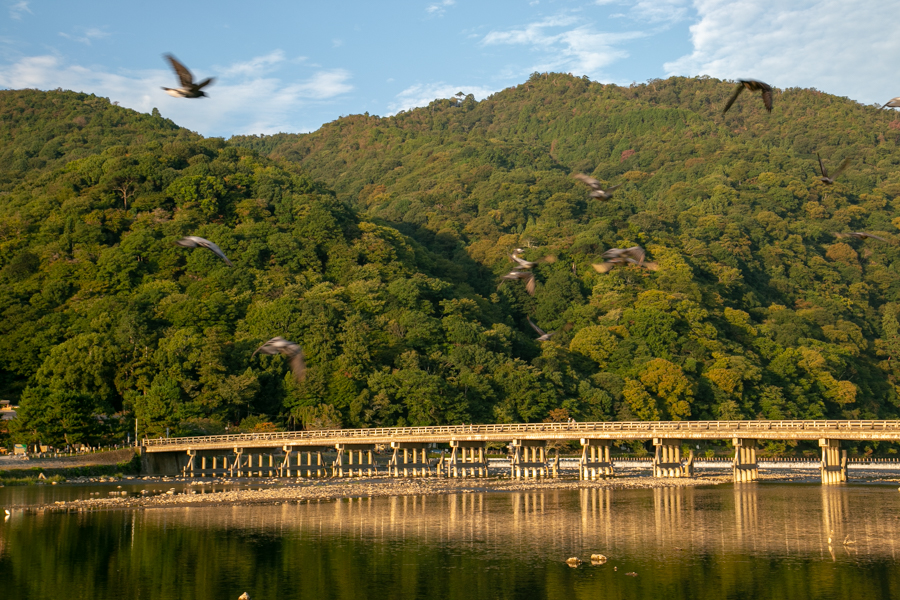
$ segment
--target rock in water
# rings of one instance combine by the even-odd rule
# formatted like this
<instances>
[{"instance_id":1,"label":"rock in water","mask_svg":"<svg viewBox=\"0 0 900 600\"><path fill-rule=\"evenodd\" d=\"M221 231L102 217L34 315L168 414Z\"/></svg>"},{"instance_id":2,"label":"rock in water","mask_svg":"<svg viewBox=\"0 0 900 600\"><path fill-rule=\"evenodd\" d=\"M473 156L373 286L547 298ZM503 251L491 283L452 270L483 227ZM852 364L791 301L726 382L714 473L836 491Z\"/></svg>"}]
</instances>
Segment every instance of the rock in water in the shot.
<instances>
[{"instance_id":1,"label":"rock in water","mask_svg":"<svg viewBox=\"0 0 900 600\"><path fill-rule=\"evenodd\" d=\"M569 557L565 562L571 567L576 567L582 563L582 562L579 558L575 557Z\"/></svg>"},{"instance_id":2,"label":"rock in water","mask_svg":"<svg viewBox=\"0 0 900 600\"><path fill-rule=\"evenodd\" d=\"M250 595L246 592L245 592L237 599L240 600L251 600L250 597Z\"/></svg>"},{"instance_id":3,"label":"rock in water","mask_svg":"<svg viewBox=\"0 0 900 600\"><path fill-rule=\"evenodd\" d=\"M605 555L599 554L592 554L591 557L591 562L597 564L603 564L607 562L607 558Z\"/></svg>"}]
</instances>

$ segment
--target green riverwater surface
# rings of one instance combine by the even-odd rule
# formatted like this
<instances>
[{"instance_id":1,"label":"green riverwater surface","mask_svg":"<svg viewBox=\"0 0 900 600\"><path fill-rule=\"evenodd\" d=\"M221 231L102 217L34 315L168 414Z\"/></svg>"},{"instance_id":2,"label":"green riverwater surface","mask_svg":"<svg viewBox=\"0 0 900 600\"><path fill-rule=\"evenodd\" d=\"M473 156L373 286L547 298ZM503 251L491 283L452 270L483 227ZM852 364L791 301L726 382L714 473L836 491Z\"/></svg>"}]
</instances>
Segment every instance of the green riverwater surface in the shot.
<instances>
[{"instance_id":1,"label":"green riverwater surface","mask_svg":"<svg viewBox=\"0 0 900 600\"><path fill-rule=\"evenodd\" d=\"M13 600L144 599L236 600L246 590L254 600L325 599L641 599L776 599L900 598L900 568L896 565L900 531L900 494L894 486L877 485L752 484L741 486L631 490L585 490L361 499L266 506L199 507L69 514L15 512L0 525L0 581L5 597ZM0 502L22 501L27 492L0 492ZM591 566L589 555L602 552L609 560L601 566ZM563 561L573 555L587 562L573 569Z\"/></svg>"}]
</instances>

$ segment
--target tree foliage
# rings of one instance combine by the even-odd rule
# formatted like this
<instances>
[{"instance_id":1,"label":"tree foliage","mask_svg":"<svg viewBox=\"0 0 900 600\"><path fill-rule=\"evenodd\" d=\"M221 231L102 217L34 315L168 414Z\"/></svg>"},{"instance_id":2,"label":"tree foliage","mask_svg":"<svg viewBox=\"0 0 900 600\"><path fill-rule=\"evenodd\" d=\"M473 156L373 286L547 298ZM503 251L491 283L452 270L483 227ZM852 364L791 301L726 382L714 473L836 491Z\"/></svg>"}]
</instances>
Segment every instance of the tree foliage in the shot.
<instances>
[{"instance_id":1,"label":"tree foliage","mask_svg":"<svg viewBox=\"0 0 900 600\"><path fill-rule=\"evenodd\" d=\"M899 245L835 238L833 232L865 230L893 240L900 221L900 123L892 114L813 90L778 90L772 115L753 102L737 103L725 117L719 113L732 84L709 79L674 78L625 88L552 73L478 101L442 102L387 118L360 115L340 119L311 134L205 140L165 120L112 106L106 100L68 92L0 91L0 395L37 405L64 392L82 397L93 412L139 418L143 433L217 431L251 418L286 428L545 420L562 412L579 419L869 418L898 416ZM282 356L250 356L259 343L277 335L301 343L310 368L304 383L294 381ZM645 247L659 271L621 268L601 276L590 267L608 247ZM555 257L536 266L536 296L513 283L496 286L517 246L528 258ZM608 202L591 199L570 173L583 172L620 187ZM832 165L849 156L851 165L833 187L815 180L816 151ZM217 243L236 265L231 269L209 251L174 246L184 235L199 235ZM556 335L539 345L526 317Z\"/></svg>"}]
</instances>

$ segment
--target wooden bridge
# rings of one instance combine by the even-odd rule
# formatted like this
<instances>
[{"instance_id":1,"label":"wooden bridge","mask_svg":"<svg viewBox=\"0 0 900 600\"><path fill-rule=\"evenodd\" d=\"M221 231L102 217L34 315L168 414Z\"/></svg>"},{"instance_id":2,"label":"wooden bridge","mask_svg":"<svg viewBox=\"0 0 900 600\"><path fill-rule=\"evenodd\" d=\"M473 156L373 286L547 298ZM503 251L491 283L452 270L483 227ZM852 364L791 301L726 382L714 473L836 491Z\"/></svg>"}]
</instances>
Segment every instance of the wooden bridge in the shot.
<instances>
[{"instance_id":1,"label":"wooden bridge","mask_svg":"<svg viewBox=\"0 0 900 600\"><path fill-rule=\"evenodd\" d=\"M758 480L757 446L759 440L816 440L823 451L820 468L823 484L846 482L847 452L840 449L840 441L900 441L900 421L850 420L792 420L788 421L689 421L667 422L651 421L465 425L327 430L238 434L214 436L146 439L142 442L144 470L150 473L237 477L252 476L309 477L386 474L393 476L487 476L486 445L503 443L509 447L510 473L514 478L558 476L559 457L549 458L548 442L579 441L582 447L578 476L588 478L614 475L614 465L609 452L613 441L652 440L656 450L652 470L656 477L685 477L693 474L693 451L682 457L682 446L689 441L730 439L734 446L733 472L736 483ZM389 449L393 452L387 464L379 464L373 453ZM438 445L449 445L449 457L441 449L439 458L430 458Z\"/></svg>"}]
</instances>

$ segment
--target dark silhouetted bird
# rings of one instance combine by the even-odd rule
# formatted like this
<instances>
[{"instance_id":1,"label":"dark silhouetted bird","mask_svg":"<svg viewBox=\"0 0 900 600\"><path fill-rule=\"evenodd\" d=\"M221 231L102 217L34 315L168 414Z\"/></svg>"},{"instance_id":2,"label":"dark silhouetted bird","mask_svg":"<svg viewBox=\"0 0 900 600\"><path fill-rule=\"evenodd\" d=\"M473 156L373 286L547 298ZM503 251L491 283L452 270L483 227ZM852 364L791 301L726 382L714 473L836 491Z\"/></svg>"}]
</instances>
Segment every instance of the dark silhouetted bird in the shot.
<instances>
[{"instance_id":1,"label":"dark silhouetted bird","mask_svg":"<svg viewBox=\"0 0 900 600\"><path fill-rule=\"evenodd\" d=\"M206 248L210 250L223 260L228 266L234 266L233 264L216 244L204 238L196 236L188 236L176 241L176 244L180 245L180 246L193 248L200 247Z\"/></svg>"},{"instance_id":2,"label":"dark silhouetted bird","mask_svg":"<svg viewBox=\"0 0 900 600\"><path fill-rule=\"evenodd\" d=\"M506 281L524 280L526 283L526 290L528 294L533 296L535 294L536 286L536 282L534 274L529 271L515 270L501 277L501 285Z\"/></svg>"},{"instance_id":3,"label":"dark silhouetted bird","mask_svg":"<svg viewBox=\"0 0 900 600\"><path fill-rule=\"evenodd\" d=\"M526 317L531 327L537 332L539 336L535 341L547 341L557 332L552 332L548 333L539 328L536 324L532 322L530 318Z\"/></svg>"},{"instance_id":4,"label":"dark silhouetted bird","mask_svg":"<svg viewBox=\"0 0 900 600\"><path fill-rule=\"evenodd\" d=\"M839 238L844 238L848 237L850 238L863 240L869 238L870 238L885 242L888 242L888 240L882 237L864 232L852 232L846 233L838 232L834 232L834 235Z\"/></svg>"},{"instance_id":5,"label":"dark silhouetted bird","mask_svg":"<svg viewBox=\"0 0 900 600\"><path fill-rule=\"evenodd\" d=\"M608 187L604 190L600 181L592 177L580 173L576 173L571 176L581 181L593 189L593 191L588 195L591 197L606 200L610 199L612 196L612 192L621 186L621 184Z\"/></svg>"},{"instance_id":6,"label":"dark silhouetted bird","mask_svg":"<svg viewBox=\"0 0 900 600\"><path fill-rule=\"evenodd\" d=\"M656 262L645 261L645 252L639 245L625 249L613 248L604 252L603 257L606 260L602 263L592 265L595 270L601 273L606 273L620 265L633 265L654 271L658 270L659 266Z\"/></svg>"},{"instance_id":7,"label":"dark silhouetted bird","mask_svg":"<svg viewBox=\"0 0 900 600\"><path fill-rule=\"evenodd\" d=\"M169 95L179 98L198 98L207 96L201 89L213 82L214 78L208 78L198 83L194 83L193 77L190 71L171 54L167 54L163 56L170 62L178 77L181 87L179 88L163 88Z\"/></svg>"},{"instance_id":8,"label":"dark silhouetted bird","mask_svg":"<svg viewBox=\"0 0 900 600\"><path fill-rule=\"evenodd\" d=\"M835 179L844 171L850 162L849 158L844 159L835 171L830 177L823 163L821 158L817 152L817 156L822 176L817 178L827 185L832 185L835 183Z\"/></svg>"},{"instance_id":9,"label":"dark silhouetted bird","mask_svg":"<svg viewBox=\"0 0 900 600\"><path fill-rule=\"evenodd\" d=\"M755 80L739 80L739 83L723 110L723 114L728 111L737 98L745 89L751 91L760 91L762 94L762 100L767 111L771 113L773 106L773 96L771 86L763 82Z\"/></svg>"},{"instance_id":10,"label":"dark silhouetted bird","mask_svg":"<svg viewBox=\"0 0 900 600\"><path fill-rule=\"evenodd\" d=\"M893 98L886 103L881 107L883 109L887 107L898 108L900 108L900 96Z\"/></svg>"},{"instance_id":11,"label":"dark silhouetted bird","mask_svg":"<svg viewBox=\"0 0 900 600\"><path fill-rule=\"evenodd\" d=\"M251 358L258 353L270 355L281 354L289 358L292 371L297 381L301 382L305 379L306 369L305 357L302 349L297 343L289 341L281 337L274 337L257 349L251 356Z\"/></svg>"}]
</instances>

